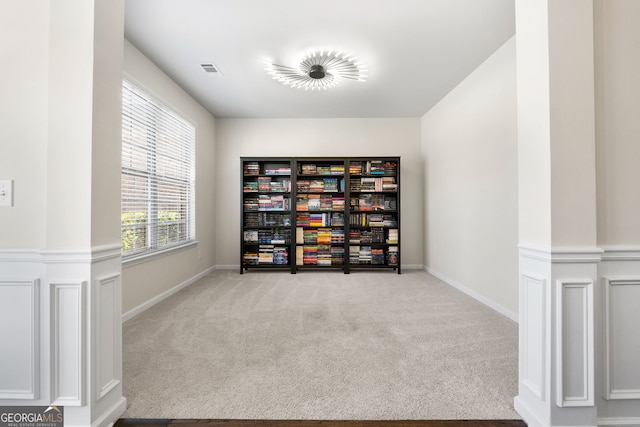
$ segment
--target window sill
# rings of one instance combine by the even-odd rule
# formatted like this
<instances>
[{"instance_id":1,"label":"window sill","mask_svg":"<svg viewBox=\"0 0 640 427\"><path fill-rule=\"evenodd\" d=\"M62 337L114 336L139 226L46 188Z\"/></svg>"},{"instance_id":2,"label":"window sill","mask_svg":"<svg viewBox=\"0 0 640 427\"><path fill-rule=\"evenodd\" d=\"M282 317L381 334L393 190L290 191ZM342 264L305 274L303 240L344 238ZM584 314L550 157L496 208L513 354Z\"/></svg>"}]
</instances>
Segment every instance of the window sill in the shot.
<instances>
[{"instance_id":1,"label":"window sill","mask_svg":"<svg viewBox=\"0 0 640 427\"><path fill-rule=\"evenodd\" d=\"M144 263L166 256L174 254L177 252L195 247L199 243L196 239L188 242L155 251L132 256L122 260L122 268L127 268Z\"/></svg>"}]
</instances>

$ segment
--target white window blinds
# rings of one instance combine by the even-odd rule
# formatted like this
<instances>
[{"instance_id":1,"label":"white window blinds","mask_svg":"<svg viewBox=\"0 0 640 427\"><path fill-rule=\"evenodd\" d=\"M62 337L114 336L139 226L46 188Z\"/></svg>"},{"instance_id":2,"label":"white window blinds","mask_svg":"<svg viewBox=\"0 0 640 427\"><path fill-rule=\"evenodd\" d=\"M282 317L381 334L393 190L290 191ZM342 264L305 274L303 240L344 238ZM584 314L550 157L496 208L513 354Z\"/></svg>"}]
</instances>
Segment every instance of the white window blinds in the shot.
<instances>
[{"instance_id":1,"label":"white window blinds","mask_svg":"<svg viewBox=\"0 0 640 427\"><path fill-rule=\"evenodd\" d=\"M122 137L122 207L121 216L123 257L137 255L184 243L194 239L194 159L195 129L191 124L141 90L125 80L123 84Z\"/></svg>"}]
</instances>

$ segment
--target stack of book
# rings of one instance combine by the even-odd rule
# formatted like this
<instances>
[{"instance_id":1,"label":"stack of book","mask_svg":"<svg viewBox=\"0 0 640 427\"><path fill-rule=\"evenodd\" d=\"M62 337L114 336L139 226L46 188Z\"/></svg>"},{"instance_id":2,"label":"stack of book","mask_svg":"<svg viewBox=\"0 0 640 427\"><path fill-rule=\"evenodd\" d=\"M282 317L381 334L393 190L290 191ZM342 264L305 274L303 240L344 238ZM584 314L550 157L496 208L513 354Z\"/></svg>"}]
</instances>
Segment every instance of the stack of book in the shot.
<instances>
[{"instance_id":1,"label":"stack of book","mask_svg":"<svg viewBox=\"0 0 640 427\"><path fill-rule=\"evenodd\" d=\"M316 174L316 165L314 164L301 164L300 166L299 173L304 174Z\"/></svg>"},{"instance_id":2,"label":"stack of book","mask_svg":"<svg viewBox=\"0 0 640 427\"><path fill-rule=\"evenodd\" d=\"M385 214L383 217L383 226L386 227L397 227L397 220L395 216L393 215Z\"/></svg>"},{"instance_id":3,"label":"stack of book","mask_svg":"<svg viewBox=\"0 0 640 427\"><path fill-rule=\"evenodd\" d=\"M334 244L344 244L345 237L343 229L332 229L331 232L331 243Z\"/></svg>"},{"instance_id":4,"label":"stack of book","mask_svg":"<svg viewBox=\"0 0 640 427\"><path fill-rule=\"evenodd\" d=\"M262 192L267 192L271 191L271 177L260 176L259 178L258 176L258 190Z\"/></svg>"},{"instance_id":5,"label":"stack of book","mask_svg":"<svg viewBox=\"0 0 640 427\"><path fill-rule=\"evenodd\" d=\"M360 246L360 249L358 259L358 264L371 264L372 258L371 246Z\"/></svg>"},{"instance_id":6,"label":"stack of book","mask_svg":"<svg viewBox=\"0 0 640 427\"><path fill-rule=\"evenodd\" d=\"M344 263L344 247L340 246L335 246L331 247L331 259L332 265L343 265Z\"/></svg>"},{"instance_id":7,"label":"stack of book","mask_svg":"<svg viewBox=\"0 0 640 427\"><path fill-rule=\"evenodd\" d=\"M389 229L388 231L386 244L387 243L390 244L398 244L398 230L396 229Z\"/></svg>"},{"instance_id":8,"label":"stack of book","mask_svg":"<svg viewBox=\"0 0 640 427\"><path fill-rule=\"evenodd\" d=\"M349 249L349 263L352 264L358 264L359 260L360 246L350 246Z\"/></svg>"},{"instance_id":9,"label":"stack of book","mask_svg":"<svg viewBox=\"0 0 640 427\"><path fill-rule=\"evenodd\" d=\"M289 179L281 179L283 180L273 181L271 183L271 187L269 191L274 192L290 192L291 190L291 183Z\"/></svg>"},{"instance_id":10,"label":"stack of book","mask_svg":"<svg viewBox=\"0 0 640 427\"><path fill-rule=\"evenodd\" d=\"M344 214L340 212L333 212L331 215L331 220L330 225L335 226L344 226ZM343 206L341 210L343 210L345 206Z\"/></svg>"},{"instance_id":11,"label":"stack of book","mask_svg":"<svg viewBox=\"0 0 640 427\"><path fill-rule=\"evenodd\" d=\"M288 255L287 248L285 247L275 247L273 253L273 264L278 265L287 265L288 263Z\"/></svg>"},{"instance_id":12,"label":"stack of book","mask_svg":"<svg viewBox=\"0 0 640 427\"><path fill-rule=\"evenodd\" d=\"M372 160L367 162L368 166L368 173L372 175L384 175L385 173L384 162L381 160Z\"/></svg>"},{"instance_id":13,"label":"stack of book","mask_svg":"<svg viewBox=\"0 0 640 427\"><path fill-rule=\"evenodd\" d=\"M258 162L245 162L243 167L243 171L244 175L258 175L260 172L260 166Z\"/></svg>"},{"instance_id":14,"label":"stack of book","mask_svg":"<svg viewBox=\"0 0 640 427\"><path fill-rule=\"evenodd\" d=\"M319 228L317 231L317 243L320 245L331 245L332 241L332 230L329 228Z\"/></svg>"},{"instance_id":15,"label":"stack of book","mask_svg":"<svg viewBox=\"0 0 640 427\"><path fill-rule=\"evenodd\" d=\"M377 265L381 265L385 263L385 261L384 250L380 248L372 248L371 251L371 264Z\"/></svg>"},{"instance_id":16,"label":"stack of book","mask_svg":"<svg viewBox=\"0 0 640 427\"><path fill-rule=\"evenodd\" d=\"M268 175L290 175L291 173L291 168L289 167L276 167L274 168L268 168L265 170L265 174Z\"/></svg>"},{"instance_id":17,"label":"stack of book","mask_svg":"<svg viewBox=\"0 0 640 427\"><path fill-rule=\"evenodd\" d=\"M318 243L318 234L317 230L313 229L304 229L303 234L303 239L302 243L306 245L314 245Z\"/></svg>"},{"instance_id":18,"label":"stack of book","mask_svg":"<svg viewBox=\"0 0 640 427\"><path fill-rule=\"evenodd\" d=\"M332 262L332 254L330 245L318 244L317 261L317 266L331 266Z\"/></svg>"},{"instance_id":19,"label":"stack of book","mask_svg":"<svg viewBox=\"0 0 640 427\"><path fill-rule=\"evenodd\" d=\"M382 180L382 185L380 190L378 191L386 191L397 192L397 184L395 180L395 177L383 177Z\"/></svg>"},{"instance_id":20,"label":"stack of book","mask_svg":"<svg viewBox=\"0 0 640 427\"><path fill-rule=\"evenodd\" d=\"M254 181L244 181L243 186L243 191L246 192L257 192L258 190L258 182Z\"/></svg>"},{"instance_id":21,"label":"stack of book","mask_svg":"<svg viewBox=\"0 0 640 427\"><path fill-rule=\"evenodd\" d=\"M272 245L260 245L259 247L258 264L273 264L273 258L274 246Z\"/></svg>"},{"instance_id":22,"label":"stack of book","mask_svg":"<svg viewBox=\"0 0 640 427\"><path fill-rule=\"evenodd\" d=\"M384 174L387 175L396 175L397 173L397 162L388 161L384 163Z\"/></svg>"},{"instance_id":23,"label":"stack of book","mask_svg":"<svg viewBox=\"0 0 640 427\"><path fill-rule=\"evenodd\" d=\"M243 264L246 265L258 265L258 258L259 260L258 252L252 251L246 251L243 255Z\"/></svg>"},{"instance_id":24,"label":"stack of book","mask_svg":"<svg viewBox=\"0 0 640 427\"><path fill-rule=\"evenodd\" d=\"M352 175L361 175L362 173L362 163L359 161L351 161L349 165L349 174Z\"/></svg>"},{"instance_id":25,"label":"stack of book","mask_svg":"<svg viewBox=\"0 0 640 427\"><path fill-rule=\"evenodd\" d=\"M302 247L303 249L303 264L306 265L315 265L317 264L318 254L318 246L314 245L306 245Z\"/></svg>"},{"instance_id":26,"label":"stack of book","mask_svg":"<svg viewBox=\"0 0 640 427\"><path fill-rule=\"evenodd\" d=\"M285 211L290 209L289 203L289 199L281 195L259 195L258 201L259 207L259 211ZM250 208L245 210L251 210Z\"/></svg>"},{"instance_id":27,"label":"stack of book","mask_svg":"<svg viewBox=\"0 0 640 427\"><path fill-rule=\"evenodd\" d=\"M385 236L384 229L380 228L375 228L371 229L371 242L374 243L385 243Z\"/></svg>"}]
</instances>

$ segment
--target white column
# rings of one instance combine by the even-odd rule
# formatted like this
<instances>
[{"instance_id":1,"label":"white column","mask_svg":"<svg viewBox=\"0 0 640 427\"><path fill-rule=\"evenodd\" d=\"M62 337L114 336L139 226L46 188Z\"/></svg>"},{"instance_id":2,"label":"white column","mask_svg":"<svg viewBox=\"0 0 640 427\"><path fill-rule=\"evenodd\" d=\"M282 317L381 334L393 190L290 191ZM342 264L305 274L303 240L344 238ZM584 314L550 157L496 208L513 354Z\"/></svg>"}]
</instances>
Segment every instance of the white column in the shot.
<instances>
[{"instance_id":1,"label":"white column","mask_svg":"<svg viewBox=\"0 0 640 427\"><path fill-rule=\"evenodd\" d=\"M28 91L28 99L17 94L7 103L19 111L14 137L8 139L13 155L10 171L15 175L15 205L5 216L15 215L15 228L0 245L0 311L4 314L0 326L0 337L15 343L0 355L0 405L64 405L65 425L102 427L112 424L125 410L127 404L122 394L121 306L121 267L119 222L121 93L124 8L123 0L55 0L7 7L12 24L0 30L10 43L20 45L20 50L38 52L38 63L23 67L18 60L9 62L15 78L11 83L29 88L33 81L38 90ZM39 148L26 155L20 148L24 134L34 139L28 143ZM22 239L20 229L39 230L38 234ZM22 67L38 71L21 80ZM21 169L35 171L31 181L20 173ZM26 215L29 207L38 205L38 215ZM36 105L38 114L31 114L31 97ZM20 122L22 115L30 119L28 125ZM39 131L31 136L30 127Z\"/></svg>"},{"instance_id":2,"label":"white column","mask_svg":"<svg viewBox=\"0 0 640 427\"><path fill-rule=\"evenodd\" d=\"M520 266L520 354L519 393L515 400L515 408L531 426L596 426L597 418L595 402L595 295L599 262L602 252L597 246L596 235L594 62L593 49L593 2L589 0L516 0L516 31L518 87L519 210Z\"/></svg>"}]
</instances>

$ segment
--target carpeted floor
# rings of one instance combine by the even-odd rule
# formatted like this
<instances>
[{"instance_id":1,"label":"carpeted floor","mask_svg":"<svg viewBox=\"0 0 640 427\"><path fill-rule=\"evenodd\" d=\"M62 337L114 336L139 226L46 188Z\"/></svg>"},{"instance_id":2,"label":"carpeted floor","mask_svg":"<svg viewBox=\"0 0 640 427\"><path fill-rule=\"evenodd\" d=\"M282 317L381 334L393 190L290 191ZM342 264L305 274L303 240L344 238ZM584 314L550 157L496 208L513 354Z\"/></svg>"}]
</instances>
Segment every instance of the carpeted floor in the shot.
<instances>
[{"instance_id":1,"label":"carpeted floor","mask_svg":"<svg viewBox=\"0 0 640 427\"><path fill-rule=\"evenodd\" d=\"M251 272L240 276L236 271L217 271L123 324L124 393L129 405L123 417L144 418L321 419L520 419L511 404L517 392L517 324L422 271L406 271L401 275L389 272L357 272L347 275L335 272L302 272L298 274Z\"/></svg>"}]
</instances>

